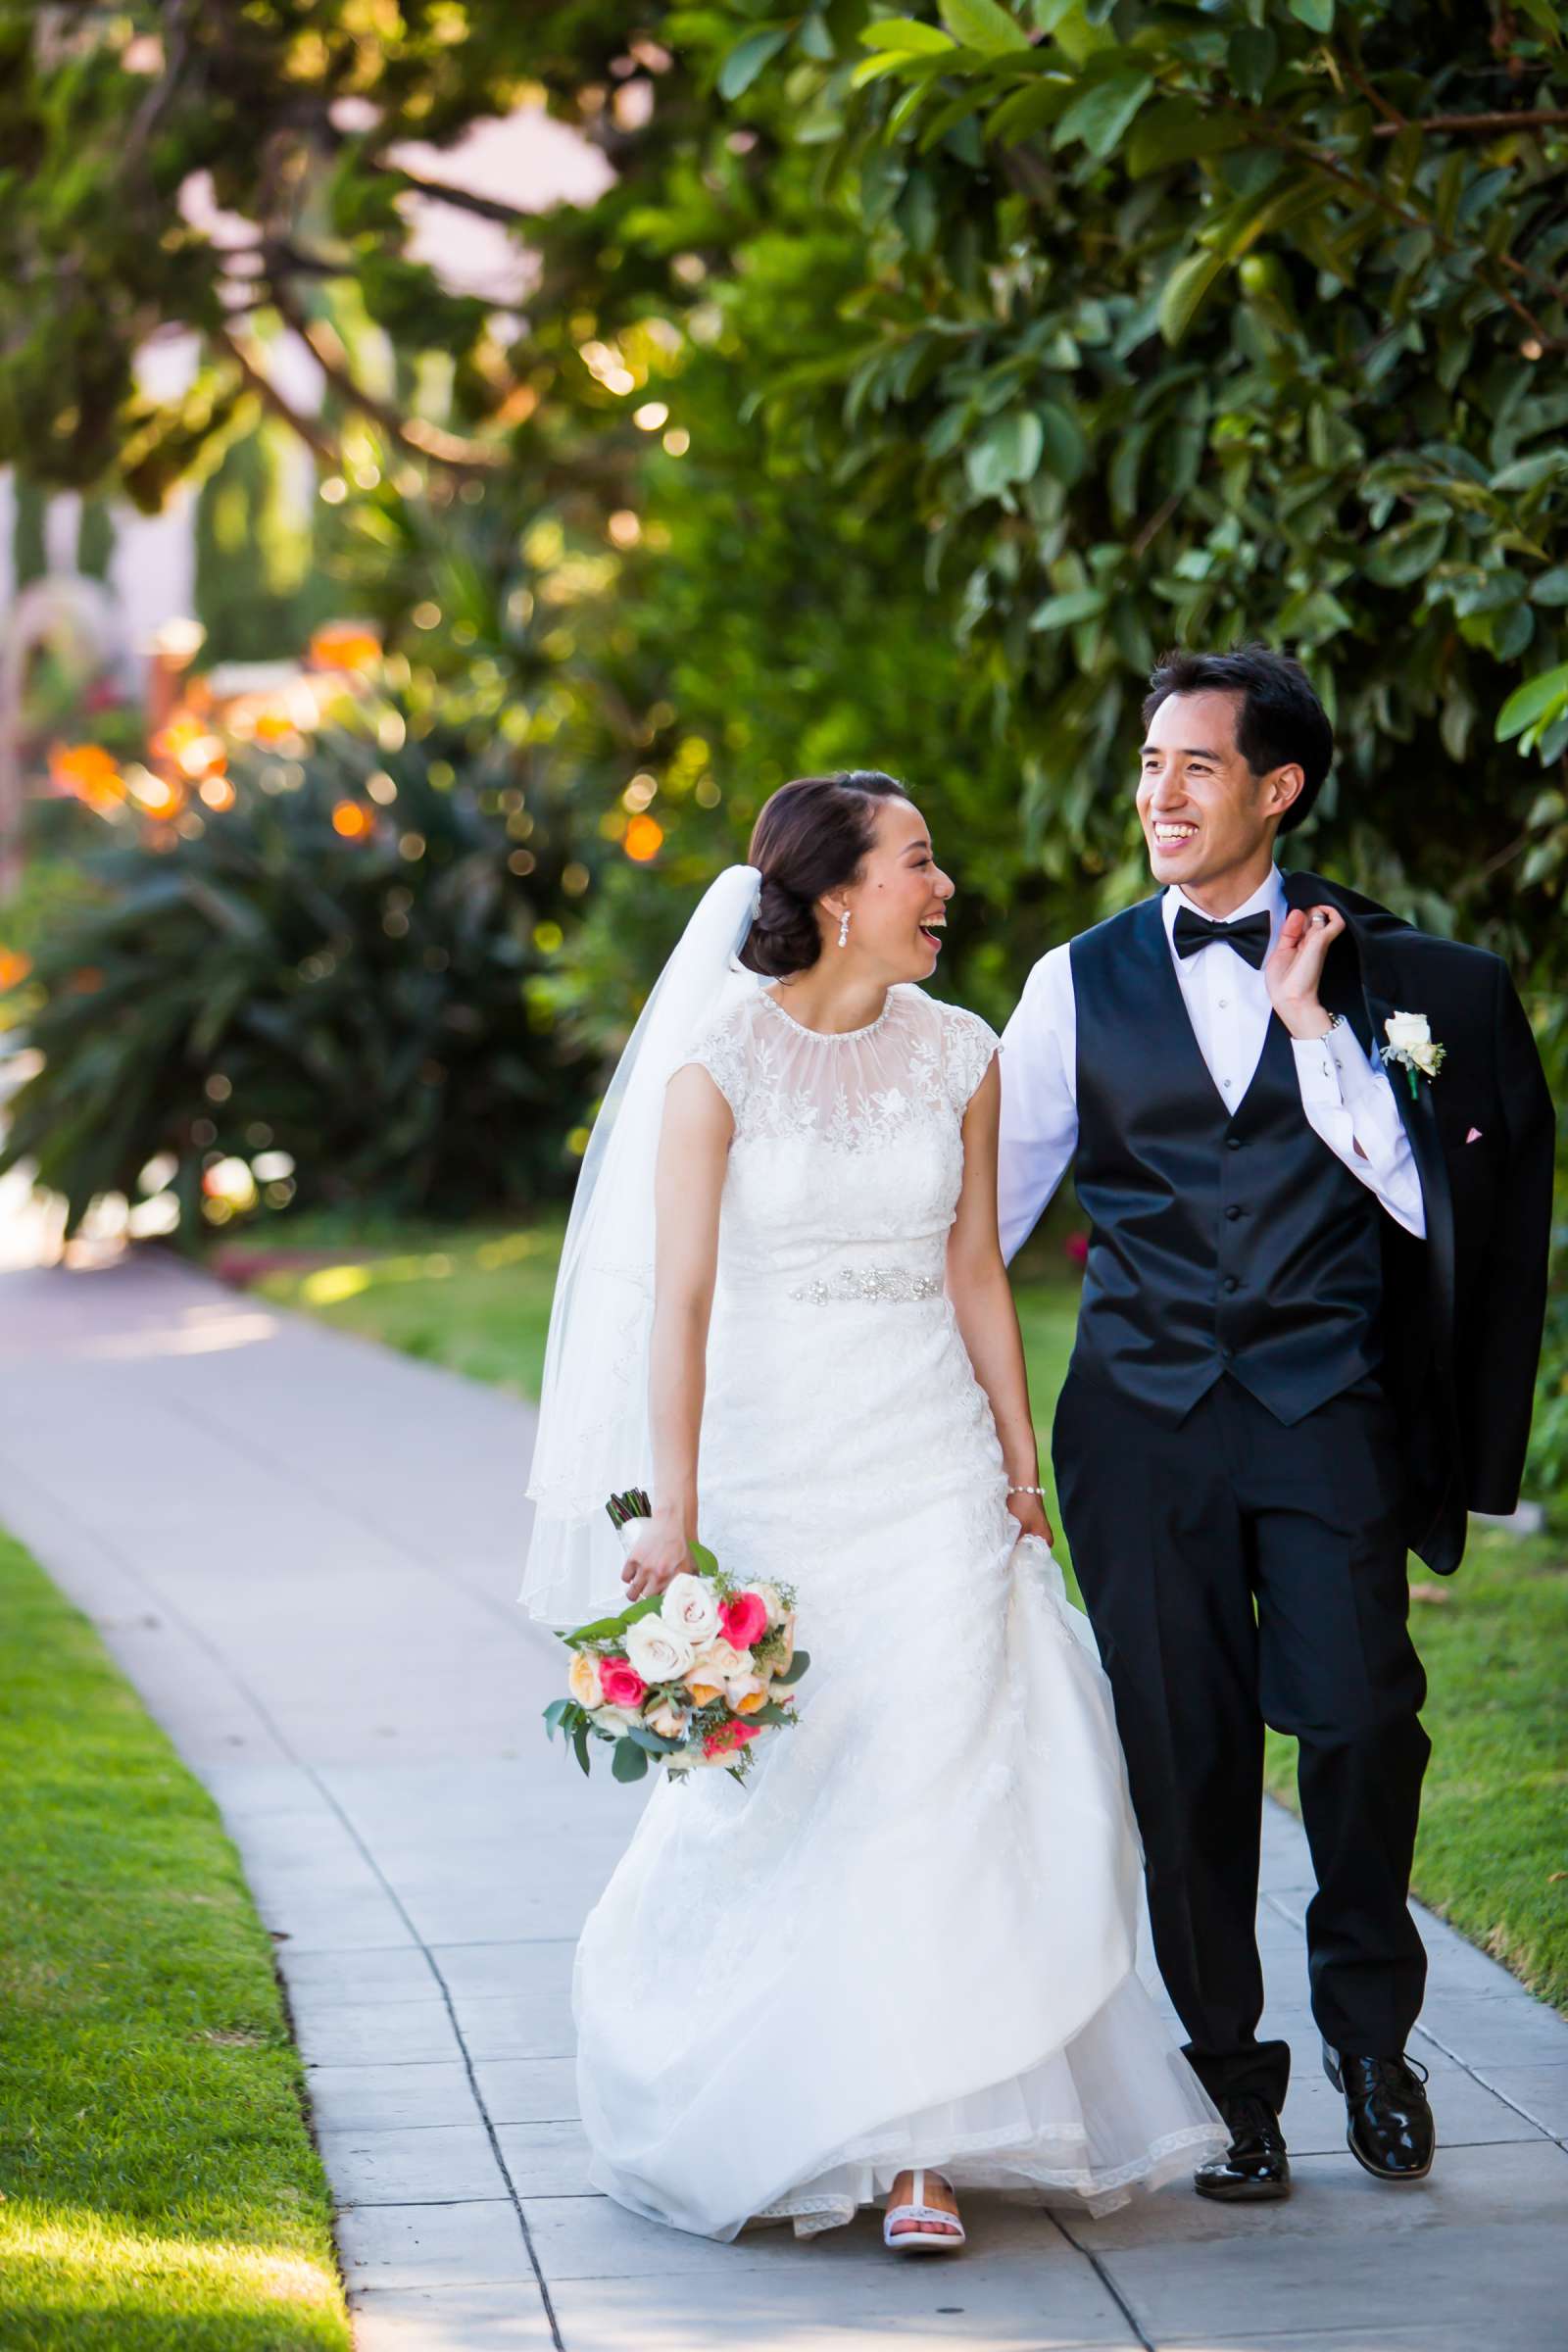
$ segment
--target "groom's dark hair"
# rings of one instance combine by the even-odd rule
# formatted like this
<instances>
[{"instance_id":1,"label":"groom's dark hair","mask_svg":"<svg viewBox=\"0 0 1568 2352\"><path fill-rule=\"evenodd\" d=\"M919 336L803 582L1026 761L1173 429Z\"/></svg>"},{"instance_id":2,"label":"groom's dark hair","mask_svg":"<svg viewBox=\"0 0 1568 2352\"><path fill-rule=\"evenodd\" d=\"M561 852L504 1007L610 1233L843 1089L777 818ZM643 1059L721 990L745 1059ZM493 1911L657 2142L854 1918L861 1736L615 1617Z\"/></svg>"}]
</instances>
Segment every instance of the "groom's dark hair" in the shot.
<instances>
[{"instance_id":1,"label":"groom's dark hair","mask_svg":"<svg viewBox=\"0 0 1568 2352\"><path fill-rule=\"evenodd\" d=\"M1280 822L1280 835L1289 834L1306 820L1334 759L1333 727L1299 661L1257 642L1247 642L1223 654L1173 649L1161 656L1151 676L1151 691L1141 710L1145 727L1169 696L1220 690L1240 695L1236 745L1254 775L1264 775L1285 764L1299 764L1305 777L1302 790Z\"/></svg>"}]
</instances>

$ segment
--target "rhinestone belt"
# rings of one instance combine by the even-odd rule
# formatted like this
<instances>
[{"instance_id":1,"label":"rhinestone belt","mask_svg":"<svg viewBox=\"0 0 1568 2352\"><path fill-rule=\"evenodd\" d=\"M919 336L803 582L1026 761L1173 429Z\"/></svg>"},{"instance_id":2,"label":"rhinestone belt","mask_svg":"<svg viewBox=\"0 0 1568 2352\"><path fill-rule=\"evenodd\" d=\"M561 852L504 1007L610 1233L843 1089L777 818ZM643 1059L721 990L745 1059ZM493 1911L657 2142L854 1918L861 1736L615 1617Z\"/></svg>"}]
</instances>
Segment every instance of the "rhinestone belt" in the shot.
<instances>
[{"instance_id":1,"label":"rhinestone belt","mask_svg":"<svg viewBox=\"0 0 1568 2352\"><path fill-rule=\"evenodd\" d=\"M941 1276L928 1273L920 1274L905 1268L873 1266L843 1269L829 1279L818 1279L796 1289L789 1294L793 1299L814 1303L847 1301L908 1302L941 1298L945 1287Z\"/></svg>"}]
</instances>

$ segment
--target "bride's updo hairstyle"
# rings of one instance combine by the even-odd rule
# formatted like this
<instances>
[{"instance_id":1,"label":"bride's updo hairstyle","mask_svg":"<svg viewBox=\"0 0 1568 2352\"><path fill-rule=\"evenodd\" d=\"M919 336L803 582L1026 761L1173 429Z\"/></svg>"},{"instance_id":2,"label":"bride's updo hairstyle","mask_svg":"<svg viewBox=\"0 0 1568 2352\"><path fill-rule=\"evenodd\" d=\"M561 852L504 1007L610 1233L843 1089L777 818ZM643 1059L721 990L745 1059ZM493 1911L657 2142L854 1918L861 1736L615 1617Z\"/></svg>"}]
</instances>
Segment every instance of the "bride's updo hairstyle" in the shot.
<instances>
[{"instance_id":1,"label":"bride's updo hairstyle","mask_svg":"<svg viewBox=\"0 0 1568 2352\"><path fill-rule=\"evenodd\" d=\"M878 805L892 798L908 799L904 786L881 770L852 770L826 776L800 778L782 785L764 805L754 827L747 858L762 876L759 912L740 952L740 962L765 978L784 979L811 967L818 959L822 942L814 905L826 893L853 882L873 843Z\"/></svg>"}]
</instances>

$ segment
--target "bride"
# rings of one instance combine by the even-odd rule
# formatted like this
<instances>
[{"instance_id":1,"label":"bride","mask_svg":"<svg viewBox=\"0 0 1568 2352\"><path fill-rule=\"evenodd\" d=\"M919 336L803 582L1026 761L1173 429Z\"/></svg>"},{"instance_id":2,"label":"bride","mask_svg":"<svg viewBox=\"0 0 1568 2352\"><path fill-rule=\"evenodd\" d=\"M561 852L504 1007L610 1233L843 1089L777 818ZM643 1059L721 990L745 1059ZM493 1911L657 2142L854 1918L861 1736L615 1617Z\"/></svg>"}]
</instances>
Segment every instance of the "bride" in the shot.
<instances>
[{"instance_id":1,"label":"bride","mask_svg":"<svg viewBox=\"0 0 1568 2352\"><path fill-rule=\"evenodd\" d=\"M1012 2189L1102 2213L1225 2147L1229 2135L1134 1972L1141 1861L1105 1679L1049 1547L1023 1354L996 1228L997 1038L978 1017L926 996L953 893L913 801L886 774L861 771L786 783L761 810L749 855L709 892L635 1031L589 1146L558 1287L531 1491L538 1507L523 1600L557 1626L663 1589L701 1539L737 1579L793 1584L809 1665L795 1727L760 1743L744 1787L716 1769L662 1783L583 1933L573 1983L581 2106L597 2186L639 2214L723 2240L758 2220L814 2234L887 2196L886 2242L902 2252L956 2249L959 2188ZM602 1509L606 1495L642 1478L655 1505L624 1559Z\"/></svg>"}]
</instances>

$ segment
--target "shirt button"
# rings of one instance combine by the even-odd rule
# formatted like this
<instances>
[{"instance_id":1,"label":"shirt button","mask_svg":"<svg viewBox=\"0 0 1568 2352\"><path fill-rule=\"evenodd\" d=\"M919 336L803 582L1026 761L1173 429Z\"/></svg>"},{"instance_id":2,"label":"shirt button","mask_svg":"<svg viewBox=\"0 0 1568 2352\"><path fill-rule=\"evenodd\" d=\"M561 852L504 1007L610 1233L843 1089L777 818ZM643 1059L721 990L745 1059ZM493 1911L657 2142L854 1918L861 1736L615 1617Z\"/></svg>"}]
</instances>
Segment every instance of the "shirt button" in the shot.
<instances>
[{"instance_id":1,"label":"shirt button","mask_svg":"<svg viewBox=\"0 0 1568 2352\"><path fill-rule=\"evenodd\" d=\"M1229 1078L1222 1079L1222 1088L1227 1091L1231 1089L1233 1081Z\"/></svg>"},{"instance_id":2,"label":"shirt button","mask_svg":"<svg viewBox=\"0 0 1568 2352\"><path fill-rule=\"evenodd\" d=\"M1217 1001L1219 1009L1225 1009L1229 1007L1229 1000L1221 998Z\"/></svg>"},{"instance_id":3,"label":"shirt button","mask_svg":"<svg viewBox=\"0 0 1568 2352\"><path fill-rule=\"evenodd\" d=\"M1230 1221L1236 1221L1243 1213L1242 1208L1236 1204L1229 1204L1225 1210L1225 1216Z\"/></svg>"},{"instance_id":4,"label":"shirt button","mask_svg":"<svg viewBox=\"0 0 1568 2352\"><path fill-rule=\"evenodd\" d=\"M1240 1287L1238 1278L1232 1276L1225 1279L1223 1286L1224 1291L1228 1294L1234 1294Z\"/></svg>"},{"instance_id":5,"label":"shirt button","mask_svg":"<svg viewBox=\"0 0 1568 2352\"><path fill-rule=\"evenodd\" d=\"M1234 1136L1226 1137L1226 1145L1229 1150L1238 1151L1242 1148L1242 1138Z\"/></svg>"}]
</instances>

